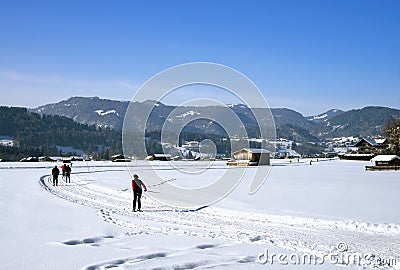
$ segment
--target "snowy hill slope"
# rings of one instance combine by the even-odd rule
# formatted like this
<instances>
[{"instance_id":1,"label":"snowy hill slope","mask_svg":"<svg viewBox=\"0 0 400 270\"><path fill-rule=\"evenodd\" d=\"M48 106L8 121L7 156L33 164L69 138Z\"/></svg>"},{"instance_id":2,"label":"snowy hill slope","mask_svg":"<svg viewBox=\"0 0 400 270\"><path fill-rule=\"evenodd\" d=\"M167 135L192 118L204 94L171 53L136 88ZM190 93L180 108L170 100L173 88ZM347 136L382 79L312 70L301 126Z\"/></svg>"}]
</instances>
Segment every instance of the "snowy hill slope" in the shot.
<instances>
[{"instance_id":1,"label":"snowy hill slope","mask_svg":"<svg viewBox=\"0 0 400 270\"><path fill-rule=\"evenodd\" d=\"M96 97L72 97L67 100L62 101L58 103L44 105L34 109L31 109L31 111L41 114L41 115L46 114L64 116L68 117L80 123L102 127L108 127L118 129L122 129L122 120L129 103L127 102L109 100Z\"/></svg>"},{"instance_id":2,"label":"snowy hill slope","mask_svg":"<svg viewBox=\"0 0 400 270\"><path fill-rule=\"evenodd\" d=\"M317 125L316 126L313 132L314 135L327 138L348 137L352 136L359 137L368 137L380 135L382 134L382 127L393 117L400 118L400 110L396 109L383 107L370 106L360 109L350 110L334 117Z\"/></svg>"},{"instance_id":3,"label":"snowy hill slope","mask_svg":"<svg viewBox=\"0 0 400 270\"><path fill-rule=\"evenodd\" d=\"M307 117L307 120L314 123L318 123L325 122L334 117L340 115L344 113L344 111L336 109L332 109L328 111L315 116L311 116Z\"/></svg>"}]
</instances>

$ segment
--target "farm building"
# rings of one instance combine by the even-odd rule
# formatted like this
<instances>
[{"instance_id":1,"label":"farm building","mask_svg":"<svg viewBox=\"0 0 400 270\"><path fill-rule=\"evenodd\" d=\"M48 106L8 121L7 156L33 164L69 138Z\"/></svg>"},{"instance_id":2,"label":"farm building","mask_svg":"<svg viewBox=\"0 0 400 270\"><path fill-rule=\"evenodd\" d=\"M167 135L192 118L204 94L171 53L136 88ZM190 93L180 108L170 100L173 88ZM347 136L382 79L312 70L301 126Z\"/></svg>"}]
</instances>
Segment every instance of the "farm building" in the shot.
<instances>
[{"instance_id":1,"label":"farm building","mask_svg":"<svg viewBox=\"0 0 400 270\"><path fill-rule=\"evenodd\" d=\"M129 162L132 160L128 158L121 154L116 154L118 155L114 155L111 157L111 161L114 162Z\"/></svg>"},{"instance_id":2,"label":"farm building","mask_svg":"<svg viewBox=\"0 0 400 270\"><path fill-rule=\"evenodd\" d=\"M400 170L400 158L396 155L379 155L370 160L373 162L375 162L375 166L366 166L366 170Z\"/></svg>"},{"instance_id":3,"label":"farm building","mask_svg":"<svg viewBox=\"0 0 400 270\"><path fill-rule=\"evenodd\" d=\"M170 154L154 154L147 156L146 159L147 160L154 161L152 160L166 161L170 161L172 158Z\"/></svg>"},{"instance_id":4,"label":"farm building","mask_svg":"<svg viewBox=\"0 0 400 270\"><path fill-rule=\"evenodd\" d=\"M244 148L242 149L237 151L233 153L233 160L228 161L227 165L230 166L253 166L266 165L270 165L270 158L271 152L265 149L248 148Z\"/></svg>"},{"instance_id":5,"label":"farm building","mask_svg":"<svg viewBox=\"0 0 400 270\"><path fill-rule=\"evenodd\" d=\"M38 158L39 162L54 162L61 161L62 159L62 157L52 157L46 156L42 156Z\"/></svg>"}]
</instances>

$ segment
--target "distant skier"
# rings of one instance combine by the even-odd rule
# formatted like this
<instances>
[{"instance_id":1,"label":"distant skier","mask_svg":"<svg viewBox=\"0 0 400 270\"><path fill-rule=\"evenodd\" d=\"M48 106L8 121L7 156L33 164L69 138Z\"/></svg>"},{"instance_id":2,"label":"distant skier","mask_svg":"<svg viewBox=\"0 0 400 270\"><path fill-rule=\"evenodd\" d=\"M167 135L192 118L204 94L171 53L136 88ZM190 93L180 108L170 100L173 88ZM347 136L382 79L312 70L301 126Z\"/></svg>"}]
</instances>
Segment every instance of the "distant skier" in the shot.
<instances>
[{"instance_id":1,"label":"distant skier","mask_svg":"<svg viewBox=\"0 0 400 270\"><path fill-rule=\"evenodd\" d=\"M135 212L137 211L142 212L141 207L141 202L142 188L143 186L145 193L147 190L147 188L143 182L139 178L137 174L133 175L134 179L132 181L133 199L133 207L132 211ZM137 206L138 206L136 210L136 200L137 202Z\"/></svg>"},{"instance_id":2,"label":"distant skier","mask_svg":"<svg viewBox=\"0 0 400 270\"><path fill-rule=\"evenodd\" d=\"M70 183L71 182L70 177L71 172L72 170L70 166L66 165L65 170L65 174L66 180L65 178L66 183Z\"/></svg>"},{"instance_id":3,"label":"distant skier","mask_svg":"<svg viewBox=\"0 0 400 270\"><path fill-rule=\"evenodd\" d=\"M52 170L53 182L53 186L58 186L58 177L60 173L60 171L57 167L56 165Z\"/></svg>"}]
</instances>

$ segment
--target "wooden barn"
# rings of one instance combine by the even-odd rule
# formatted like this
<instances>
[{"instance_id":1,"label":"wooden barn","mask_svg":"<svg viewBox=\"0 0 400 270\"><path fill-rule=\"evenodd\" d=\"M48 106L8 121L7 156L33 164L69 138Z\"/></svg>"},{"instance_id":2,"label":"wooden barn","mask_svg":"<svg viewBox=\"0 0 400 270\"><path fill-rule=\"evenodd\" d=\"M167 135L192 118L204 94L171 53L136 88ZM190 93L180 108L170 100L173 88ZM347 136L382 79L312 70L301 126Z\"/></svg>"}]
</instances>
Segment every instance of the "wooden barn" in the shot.
<instances>
[{"instance_id":1,"label":"wooden barn","mask_svg":"<svg viewBox=\"0 0 400 270\"><path fill-rule=\"evenodd\" d=\"M111 161L114 162L129 162L132 160L128 158L127 159L124 155L120 154L116 154L118 155L114 155L111 157Z\"/></svg>"},{"instance_id":2,"label":"wooden barn","mask_svg":"<svg viewBox=\"0 0 400 270\"><path fill-rule=\"evenodd\" d=\"M242 149L237 151L233 153L233 158L235 158L229 161L228 161L227 165L230 166L253 166L266 165L270 165L270 158L271 152L265 149L248 148L244 148Z\"/></svg>"},{"instance_id":3,"label":"wooden barn","mask_svg":"<svg viewBox=\"0 0 400 270\"><path fill-rule=\"evenodd\" d=\"M400 158L396 155L379 155L370 160L373 162L375 162L375 166L366 166L366 170L400 170Z\"/></svg>"}]
</instances>

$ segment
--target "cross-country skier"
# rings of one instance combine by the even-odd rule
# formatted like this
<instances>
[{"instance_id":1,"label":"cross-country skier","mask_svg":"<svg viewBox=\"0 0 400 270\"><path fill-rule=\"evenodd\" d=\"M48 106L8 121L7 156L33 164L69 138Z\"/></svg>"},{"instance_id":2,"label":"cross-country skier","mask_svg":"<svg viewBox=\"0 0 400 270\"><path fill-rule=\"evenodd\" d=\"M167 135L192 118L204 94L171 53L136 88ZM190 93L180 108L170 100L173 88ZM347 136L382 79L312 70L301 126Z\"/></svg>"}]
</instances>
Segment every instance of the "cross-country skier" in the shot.
<instances>
[{"instance_id":1,"label":"cross-country skier","mask_svg":"<svg viewBox=\"0 0 400 270\"><path fill-rule=\"evenodd\" d=\"M63 180L65 178L65 174L66 166L64 163L61 167L62 175Z\"/></svg>"},{"instance_id":2,"label":"cross-country skier","mask_svg":"<svg viewBox=\"0 0 400 270\"><path fill-rule=\"evenodd\" d=\"M147 190L147 188L143 182L139 178L137 174L133 175L134 179L132 181L133 199L133 207L132 211L134 212L137 211L142 212L141 207L141 202L142 188L143 186L145 193ZM137 202L137 206L138 206L136 210L136 200Z\"/></svg>"},{"instance_id":3,"label":"cross-country skier","mask_svg":"<svg viewBox=\"0 0 400 270\"><path fill-rule=\"evenodd\" d=\"M57 167L56 165L52 170L53 182L53 186L58 186L58 177L60 173L60 171Z\"/></svg>"},{"instance_id":4,"label":"cross-country skier","mask_svg":"<svg viewBox=\"0 0 400 270\"><path fill-rule=\"evenodd\" d=\"M71 171L71 167L67 165L66 165L65 169L66 183L70 183L71 182L70 177Z\"/></svg>"}]
</instances>

